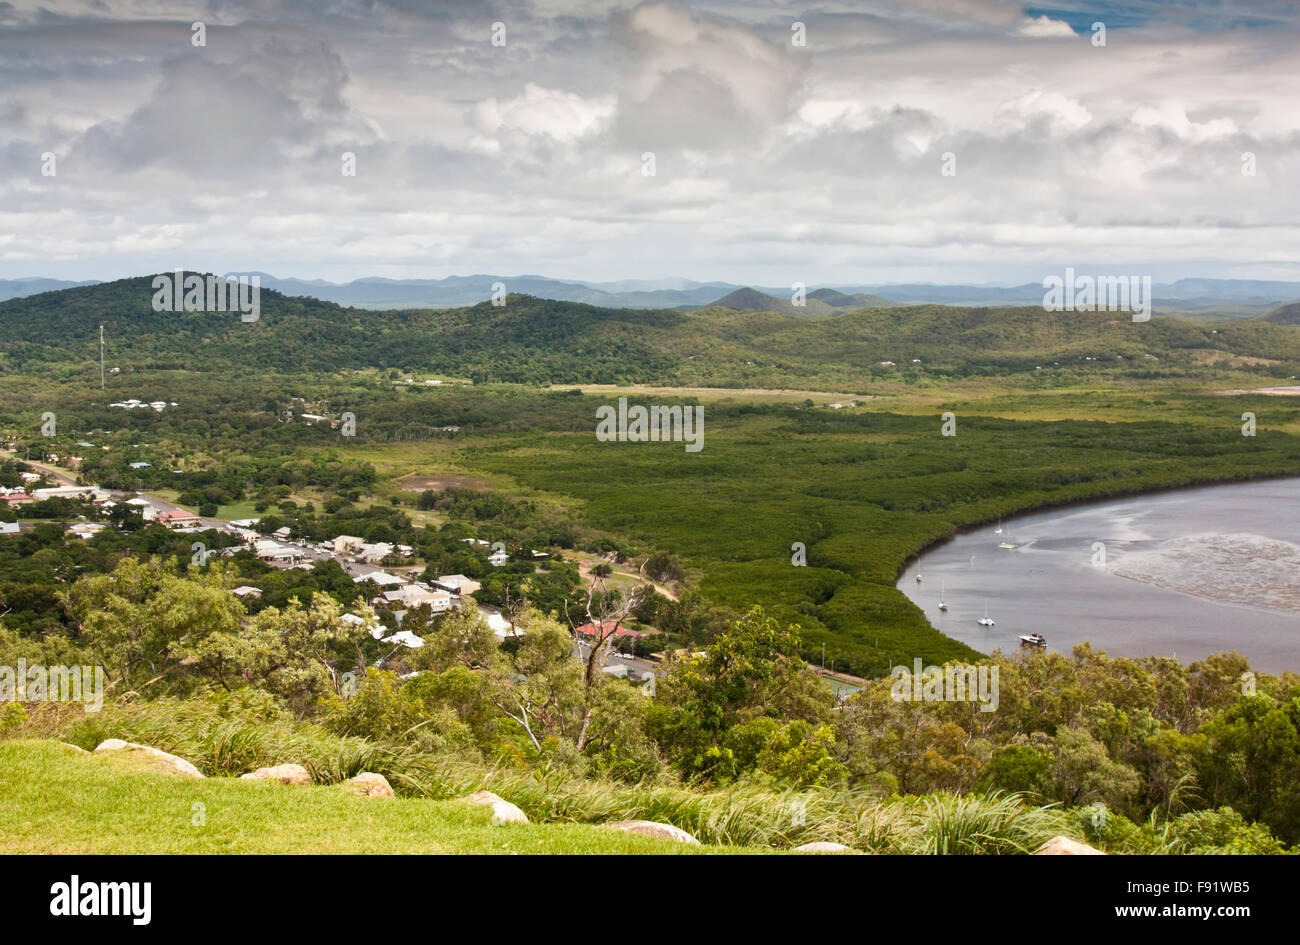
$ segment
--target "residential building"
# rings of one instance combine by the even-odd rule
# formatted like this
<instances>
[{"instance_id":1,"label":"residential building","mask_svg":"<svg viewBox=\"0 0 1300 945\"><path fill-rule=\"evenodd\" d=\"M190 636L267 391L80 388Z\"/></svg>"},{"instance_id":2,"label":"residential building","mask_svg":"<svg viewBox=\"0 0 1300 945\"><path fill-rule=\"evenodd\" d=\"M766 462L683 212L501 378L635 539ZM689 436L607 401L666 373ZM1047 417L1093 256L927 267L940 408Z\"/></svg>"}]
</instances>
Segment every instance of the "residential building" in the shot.
<instances>
[{"instance_id":1,"label":"residential building","mask_svg":"<svg viewBox=\"0 0 1300 945\"><path fill-rule=\"evenodd\" d=\"M434 584L457 595L473 594L481 588L481 584L461 574L439 576Z\"/></svg>"},{"instance_id":2,"label":"residential building","mask_svg":"<svg viewBox=\"0 0 1300 945\"><path fill-rule=\"evenodd\" d=\"M380 597L386 605L399 605L406 609L428 605L434 613L444 613L452 607L452 595L444 590L434 590L417 583L408 583L383 592Z\"/></svg>"},{"instance_id":3,"label":"residential building","mask_svg":"<svg viewBox=\"0 0 1300 945\"><path fill-rule=\"evenodd\" d=\"M354 578L354 583L364 583L369 582L381 587L394 587L405 584L410 583L407 579L381 571L376 570L368 572L358 577Z\"/></svg>"},{"instance_id":4,"label":"residential building","mask_svg":"<svg viewBox=\"0 0 1300 945\"><path fill-rule=\"evenodd\" d=\"M157 515L157 521L173 529L191 528L201 525L201 520L198 516L183 509L174 509Z\"/></svg>"},{"instance_id":5,"label":"residential building","mask_svg":"<svg viewBox=\"0 0 1300 945\"><path fill-rule=\"evenodd\" d=\"M336 554L348 554L359 548L364 544L364 540L360 537L345 535L340 535L332 540L324 543Z\"/></svg>"},{"instance_id":6,"label":"residential building","mask_svg":"<svg viewBox=\"0 0 1300 945\"><path fill-rule=\"evenodd\" d=\"M618 626L619 622L611 620L597 623L589 623L576 628L575 633L588 639L595 639L604 640L612 635L616 638L628 637L635 638L642 638L646 636L644 632Z\"/></svg>"}]
</instances>

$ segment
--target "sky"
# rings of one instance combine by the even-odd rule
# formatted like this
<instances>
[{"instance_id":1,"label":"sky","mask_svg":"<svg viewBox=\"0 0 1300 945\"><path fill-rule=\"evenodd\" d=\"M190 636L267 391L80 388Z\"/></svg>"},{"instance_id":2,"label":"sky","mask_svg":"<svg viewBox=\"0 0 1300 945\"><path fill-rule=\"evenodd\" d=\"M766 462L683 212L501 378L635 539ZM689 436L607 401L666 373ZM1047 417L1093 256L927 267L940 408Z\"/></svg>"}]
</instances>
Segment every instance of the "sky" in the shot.
<instances>
[{"instance_id":1,"label":"sky","mask_svg":"<svg viewBox=\"0 0 1300 945\"><path fill-rule=\"evenodd\" d=\"M1157 283L1187 276L1300 280L1300 4L1292 0L1143 1L1036 6L1003 0L610 3L599 0L210 0L56 0L36 4L0 2L0 278L106 279L182 268L330 279L526 273L590 281L681 278L749 284L1024 283L1065 271L1151 275Z\"/></svg>"}]
</instances>

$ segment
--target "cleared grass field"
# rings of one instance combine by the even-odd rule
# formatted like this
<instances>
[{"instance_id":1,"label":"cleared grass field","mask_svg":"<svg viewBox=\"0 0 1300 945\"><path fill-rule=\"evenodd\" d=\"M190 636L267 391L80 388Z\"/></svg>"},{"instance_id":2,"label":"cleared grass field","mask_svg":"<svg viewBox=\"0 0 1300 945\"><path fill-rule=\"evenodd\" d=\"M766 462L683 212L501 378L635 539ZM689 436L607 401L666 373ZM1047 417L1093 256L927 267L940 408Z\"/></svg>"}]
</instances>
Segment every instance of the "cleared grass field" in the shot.
<instances>
[{"instance_id":1,"label":"cleared grass field","mask_svg":"<svg viewBox=\"0 0 1300 945\"><path fill-rule=\"evenodd\" d=\"M0 741L0 835L5 853L77 854L274 853L319 854L395 853L420 854L685 854L777 852L760 848L685 845L581 824L492 825L490 809L456 800L371 799L354 796L337 786L293 786L232 778L190 779L159 773L137 758L86 754L54 741Z\"/></svg>"}]
</instances>

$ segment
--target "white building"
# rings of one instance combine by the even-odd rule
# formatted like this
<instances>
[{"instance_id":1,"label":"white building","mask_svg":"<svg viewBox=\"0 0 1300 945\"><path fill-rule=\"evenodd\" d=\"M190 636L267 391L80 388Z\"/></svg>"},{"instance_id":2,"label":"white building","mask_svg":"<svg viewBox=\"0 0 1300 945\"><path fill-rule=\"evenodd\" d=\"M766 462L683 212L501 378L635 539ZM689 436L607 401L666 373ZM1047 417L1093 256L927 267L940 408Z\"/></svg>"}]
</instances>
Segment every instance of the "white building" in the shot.
<instances>
[{"instance_id":1,"label":"white building","mask_svg":"<svg viewBox=\"0 0 1300 945\"><path fill-rule=\"evenodd\" d=\"M358 577L354 578L354 583L362 583L369 582L381 587L394 587L410 583L407 579L381 571L376 570L368 572Z\"/></svg>"},{"instance_id":2,"label":"white building","mask_svg":"<svg viewBox=\"0 0 1300 945\"><path fill-rule=\"evenodd\" d=\"M99 533L106 527L103 523L85 522L79 522L72 525L68 528L67 533L73 536L83 539L87 539Z\"/></svg>"},{"instance_id":3,"label":"white building","mask_svg":"<svg viewBox=\"0 0 1300 945\"><path fill-rule=\"evenodd\" d=\"M269 539L260 539L255 542L254 551L258 558L273 562L279 561L294 564L301 556L301 552L297 549Z\"/></svg>"},{"instance_id":4,"label":"white building","mask_svg":"<svg viewBox=\"0 0 1300 945\"><path fill-rule=\"evenodd\" d=\"M461 574L439 576L435 583L439 587L458 595L471 594L482 588L480 584Z\"/></svg>"},{"instance_id":5,"label":"white building","mask_svg":"<svg viewBox=\"0 0 1300 945\"><path fill-rule=\"evenodd\" d=\"M346 554L361 547L364 543L363 539L359 537L346 535L340 535L330 541L324 542L334 554Z\"/></svg>"},{"instance_id":6,"label":"white building","mask_svg":"<svg viewBox=\"0 0 1300 945\"><path fill-rule=\"evenodd\" d=\"M452 595L444 590L434 590L417 583L409 583L384 592L381 596L385 603L391 605L399 605L407 609L428 605L434 613L444 613L452 607Z\"/></svg>"},{"instance_id":7,"label":"white building","mask_svg":"<svg viewBox=\"0 0 1300 945\"><path fill-rule=\"evenodd\" d=\"M74 498L85 498L94 499L100 497L107 497L107 493L104 493L95 486L64 486L35 489L32 493L33 497L39 500L57 497Z\"/></svg>"},{"instance_id":8,"label":"white building","mask_svg":"<svg viewBox=\"0 0 1300 945\"><path fill-rule=\"evenodd\" d=\"M362 561L373 564L379 563L384 559L393 555L395 547L389 543L363 543L355 552Z\"/></svg>"}]
</instances>

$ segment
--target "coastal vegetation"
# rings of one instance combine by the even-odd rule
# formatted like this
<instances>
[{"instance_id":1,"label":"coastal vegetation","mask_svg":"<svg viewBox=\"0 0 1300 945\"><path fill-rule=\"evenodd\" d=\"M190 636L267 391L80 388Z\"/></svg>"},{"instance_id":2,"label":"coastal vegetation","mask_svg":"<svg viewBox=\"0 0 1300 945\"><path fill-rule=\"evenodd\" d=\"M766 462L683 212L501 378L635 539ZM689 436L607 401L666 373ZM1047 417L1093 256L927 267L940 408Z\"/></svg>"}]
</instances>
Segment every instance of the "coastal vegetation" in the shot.
<instances>
[{"instance_id":1,"label":"coastal vegetation","mask_svg":"<svg viewBox=\"0 0 1300 945\"><path fill-rule=\"evenodd\" d=\"M0 703L0 753L71 776L40 739L62 739L89 749L113 736L179 753L215 777L286 762L302 763L322 787L374 770L436 821L441 800L488 787L547 824L652 816L690 830L705 843L784 848L819 839L882 852L1022 852L1059 833L1122 852L1280 852L1300 837L1300 677L1254 675L1243 656L1226 652L1186 666L1166 658L1116 659L1097 651L983 656L939 633L893 584L907 561L958 530L1037 508L1183 486L1300 474L1300 400L1227 391L1286 385L1300 370L1298 329L1266 320L1137 323L1028 309L877 308L808 321L760 311L634 312L520 298L445 312L372 313L266 293L259 323L150 310L145 278L0 303L1 486L51 466L100 487L158 495L211 518L260 518L259 528L314 542L343 535L410 547L413 574L464 574L525 633L502 644L471 615L407 614L426 645L411 652L379 644L365 624L396 625L334 561L308 572L271 567L216 529L180 534L124 510L63 498L0 508L21 530L0 538L0 664L105 665L111 685L102 714L54 704ZM574 660L574 626L596 581L610 580L603 601L646 638L617 645L664 657L653 695ZM595 411L620 397L705 408L704 448L596 440ZM1000 670L1001 705L894 700L890 671L919 659L926 665L977 662ZM835 669L864 678L858 693L839 700L813 668L824 655ZM114 325L104 390L88 338L101 319ZM109 526L88 538L67 531L81 521ZM494 542L508 553L499 567L478 548ZM262 596L240 600L229 591L252 582ZM231 556L195 560L191 543ZM127 397L162 408L123 409Z\"/></svg>"}]
</instances>

